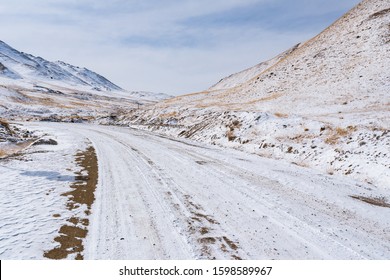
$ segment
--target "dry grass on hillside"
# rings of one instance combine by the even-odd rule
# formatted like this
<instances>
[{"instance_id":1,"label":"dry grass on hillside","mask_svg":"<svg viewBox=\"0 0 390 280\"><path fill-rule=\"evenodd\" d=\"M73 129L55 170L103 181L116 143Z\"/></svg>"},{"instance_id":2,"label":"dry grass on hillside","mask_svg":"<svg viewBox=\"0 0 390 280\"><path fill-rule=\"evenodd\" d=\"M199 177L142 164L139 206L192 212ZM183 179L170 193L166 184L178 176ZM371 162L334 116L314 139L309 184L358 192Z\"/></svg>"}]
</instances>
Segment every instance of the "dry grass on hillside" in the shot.
<instances>
[{"instance_id":1,"label":"dry grass on hillside","mask_svg":"<svg viewBox=\"0 0 390 280\"><path fill-rule=\"evenodd\" d=\"M325 139L325 143L330 145L334 145L337 144L340 138L345 138L358 129L354 126L349 126L346 128L342 128L338 127L334 130L332 130L331 134Z\"/></svg>"},{"instance_id":2,"label":"dry grass on hillside","mask_svg":"<svg viewBox=\"0 0 390 280\"><path fill-rule=\"evenodd\" d=\"M0 159L6 157L7 156L7 152L1 148L0 149Z\"/></svg>"},{"instance_id":3,"label":"dry grass on hillside","mask_svg":"<svg viewBox=\"0 0 390 280\"><path fill-rule=\"evenodd\" d=\"M0 119L0 126L3 126L10 135L13 135L13 132L9 125L8 121L4 120L5 119Z\"/></svg>"},{"instance_id":4,"label":"dry grass on hillside","mask_svg":"<svg viewBox=\"0 0 390 280\"><path fill-rule=\"evenodd\" d=\"M161 115L160 113L159 118L163 119L172 118L170 117L175 117L179 114L175 111L173 111L168 113L162 114Z\"/></svg>"},{"instance_id":5,"label":"dry grass on hillside","mask_svg":"<svg viewBox=\"0 0 390 280\"><path fill-rule=\"evenodd\" d=\"M288 115L283 113L276 112L274 115L279 118L288 118Z\"/></svg>"},{"instance_id":6,"label":"dry grass on hillside","mask_svg":"<svg viewBox=\"0 0 390 280\"><path fill-rule=\"evenodd\" d=\"M228 141L234 141L237 137L235 135L234 131L236 128L240 128L242 126L240 122L237 120L233 120L227 127L226 137L228 138Z\"/></svg>"}]
</instances>

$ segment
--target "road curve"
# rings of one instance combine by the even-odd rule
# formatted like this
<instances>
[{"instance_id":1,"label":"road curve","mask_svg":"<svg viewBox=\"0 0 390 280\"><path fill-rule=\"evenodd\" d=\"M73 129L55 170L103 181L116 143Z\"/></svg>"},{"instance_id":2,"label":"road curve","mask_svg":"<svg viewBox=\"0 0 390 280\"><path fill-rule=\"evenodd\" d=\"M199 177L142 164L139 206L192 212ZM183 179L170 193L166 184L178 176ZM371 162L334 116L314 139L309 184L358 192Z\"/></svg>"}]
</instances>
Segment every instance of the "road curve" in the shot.
<instances>
[{"instance_id":1,"label":"road curve","mask_svg":"<svg viewBox=\"0 0 390 280\"><path fill-rule=\"evenodd\" d=\"M240 152L178 139L172 139L159 135L129 128L88 125L54 124L42 124L41 127L48 126L69 131L87 138L93 143L98 157L99 179L84 255L86 259L390 259L390 218L390 208L379 207L351 198L351 195L376 195L376 189L366 187L356 182L321 174L311 170Z\"/></svg>"}]
</instances>

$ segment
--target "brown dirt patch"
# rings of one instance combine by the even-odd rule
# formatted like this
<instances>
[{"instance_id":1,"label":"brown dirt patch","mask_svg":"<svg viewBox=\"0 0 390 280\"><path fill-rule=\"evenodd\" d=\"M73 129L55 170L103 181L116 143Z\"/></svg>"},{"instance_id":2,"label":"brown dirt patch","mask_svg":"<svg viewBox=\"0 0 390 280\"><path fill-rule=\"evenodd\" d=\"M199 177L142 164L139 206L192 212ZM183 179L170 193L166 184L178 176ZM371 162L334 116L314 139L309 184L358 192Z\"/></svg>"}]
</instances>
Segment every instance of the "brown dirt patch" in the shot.
<instances>
[{"instance_id":1,"label":"brown dirt patch","mask_svg":"<svg viewBox=\"0 0 390 280\"><path fill-rule=\"evenodd\" d=\"M82 205L86 206L88 210L84 211L87 216L91 214L92 205L95 199L95 192L98 180L98 165L96 153L94 148L91 146L85 151L81 151L76 154L76 163L83 169L76 173L75 180L76 180L71 186L72 190L61 195L69 197L66 206L69 211L79 208ZM51 259L62 259L66 258L71 254L76 254L75 259L80 260L84 259L82 253L84 249L83 240L86 236L88 232L89 219L73 216L66 221L72 225L63 225L59 231L59 235L53 240L61 244L60 246L48 251L44 252L44 257Z\"/></svg>"},{"instance_id":2,"label":"brown dirt patch","mask_svg":"<svg viewBox=\"0 0 390 280\"><path fill-rule=\"evenodd\" d=\"M98 173L97 158L94 147L89 146L86 151L78 152L76 155L76 161L78 165L82 167L81 171L77 172L75 177L76 181L71 187L72 191L62 194L64 196L68 196L69 198L68 209L71 210L75 209L75 205L86 205L89 211L95 199L94 192L96 188L98 177Z\"/></svg>"},{"instance_id":3,"label":"brown dirt patch","mask_svg":"<svg viewBox=\"0 0 390 280\"><path fill-rule=\"evenodd\" d=\"M390 13L390 8L386 9L385 9L375 13L371 15L370 16L369 18L371 19L383 16L387 14L388 13Z\"/></svg>"},{"instance_id":4,"label":"brown dirt patch","mask_svg":"<svg viewBox=\"0 0 390 280\"><path fill-rule=\"evenodd\" d=\"M199 241L199 243L204 244L214 244L216 243L216 239L213 237L203 237L205 238L200 238Z\"/></svg>"},{"instance_id":5,"label":"brown dirt patch","mask_svg":"<svg viewBox=\"0 0 390 280\"><path fill-rule=\"evenodd\" d=\"M240 257L236 255L232 255L232 257L231 255L232 259L237 260L242 260L242 258L240 258Z\"/></svg>"},{"instance_id":6,"label":"brown dirt patch","mask_svg":"<svg viewBox=\"0 0 390 280\"><path fill-rule=\"evenodd\" d=\"M370 204L377 206L390 208L390 205L385 198L381 197L373 197L355 196L349 196L357 200L359 200L367 203Z\"/></svg>"},{"instance_id":7,"label":"brown dirt patch","mask_svg":"<svg viewBox=\"0 0 390 280\"><path fill-rule=\"evenodd\" d=\"M6 157L7 156L7 152L4 150L0 149L0 158Z\"/></svg>"},{"instance_id":8,"label":"brown dirt patch","mask_svg":"<svg viewBox=\"0 0 390 280\"><path fill-rule=\"evenodd\" d=\"M279 118L288 118L288 115L283 113L275 112L277 113L274 113L275 116Z\"/></svg>"},{"instance_id":9,"label":"brown dirt patch","mask_svg":"<svg viewBox=\"0 0 390 280\"><path fill-rule=\"evenodd\" d=\"M238 246L232 241L225 236L223 236L223 239L232 250L237 250L238 248Z\"/></svg>"},{"instance_id":10,"label":"brown dirt patch","mask_svg":"<svg viewBox=\"0 0 390 280\"><path fill-rule=\"evenodd\" d=\"M197 217L194 216L190 218L193 220L199 222L201 222L201 219Z\"/></svg>"},{"instance_id":11,"label":"brown dirt patch","mask_svg":"<svg viewBox=\"0 0 390 280\"><path fill-rule=\"evenodd\" d=\"M209 223L214 224L220 224L212 218L207 215L206 215L199 213L195 213L196 216L200 218L202 218L208 221Z\"/></svg>"},{"instance_id":12,"label":"brown dirt patch","mask_svg":"<svg viewBox=\"0 0 390 280\"><path fill-rule=\"evenodd\" d=\"M9 123L5 120L4 119L0 119L0 125L4 127L7 132L11 135L15 134L14 133L10 127Z\"/></svg>"}]
</instances>

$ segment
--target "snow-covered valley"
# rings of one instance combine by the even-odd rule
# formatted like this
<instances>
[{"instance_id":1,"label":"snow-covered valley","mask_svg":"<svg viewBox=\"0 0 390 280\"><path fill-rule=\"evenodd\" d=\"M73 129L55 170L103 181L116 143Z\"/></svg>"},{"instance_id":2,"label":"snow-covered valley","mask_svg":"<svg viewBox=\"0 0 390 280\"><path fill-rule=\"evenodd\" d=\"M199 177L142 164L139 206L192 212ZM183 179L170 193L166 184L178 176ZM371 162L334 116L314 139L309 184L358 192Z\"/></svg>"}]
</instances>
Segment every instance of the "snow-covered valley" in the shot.
<instances>
[{"instance_id":1,"label":"snow-covered valley","mask_svg":"<svg viewBox=\"0 0 390 280\"><path fill-rule=\"evenodd\" d=\"M386 1L365 0L313 39L299 44L271 59L222 79L205 91L172 98L164 94L139 91L126 91L95 72L60 61L54 62L18 51L0 40L0 223L0 259L345 259L390 259L390 51L390 8Z\"/></svg>"},{"instance_id":2,"label":"snow-covered valley","mask_svg":"<svg viewBox=\"0 0 390 280\"><path fill-rule=\"evenodd\" d=\"M61 61L53 62L18 51L0 40L0 116L9 119L39 120L66 121L70 122L89 121L109 116L130 108L136 108L142 105L153 104L160 100L171 97L165 94L136 91L127 91L114 84L102 76L88 69L71 65Z\"/></svg>"}]
</instances>

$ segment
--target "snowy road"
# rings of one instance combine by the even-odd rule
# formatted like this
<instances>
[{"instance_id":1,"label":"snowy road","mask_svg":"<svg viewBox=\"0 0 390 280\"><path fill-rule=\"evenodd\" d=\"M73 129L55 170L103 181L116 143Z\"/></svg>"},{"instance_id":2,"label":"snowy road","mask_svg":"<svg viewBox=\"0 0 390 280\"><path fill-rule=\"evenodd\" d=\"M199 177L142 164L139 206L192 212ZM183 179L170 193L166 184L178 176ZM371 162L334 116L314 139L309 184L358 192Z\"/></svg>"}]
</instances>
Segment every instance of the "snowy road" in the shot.
<instances>
[{"instance_id":1,"label":"snowy road","mask_svg":"<svg viewBox=\"0 0 390 280\"><path fill-rule=\"evenodd\" d=\"M389 190L379 189L341 178L320 174L308 169L286 164L233 150L224 149L183 140L169 139L158 135L129 128L63 124L35 124L34 127L44 131L46 127L71 134L78 138L89 138L96 150L98 161L99 179L83 253L86 259L312 259L390 259L390 208L376 206L349 197L355 195L370 197L388 196Z\"/></svg>"},{"instance_id":2,"label":"snowy road","mask_svg":"<svg viewBox=\"0 0 390 280\"><path fill-rule=\"evenodd\" d=\"M123 259L178 259L205 258L232 259L236 258L251 259L265 258L288 259L335 258L339 259L382 258L390 257L390 209L366 204L348 197L362 192L355 184L349 184L302 169L234 151L167 139L149 133L126 128L82 126L76 130L91 140L96 149L99 161L99 182L96 201L93 210L90 234L86 244L86 258Z\"/></svg>"}]
</instances>

